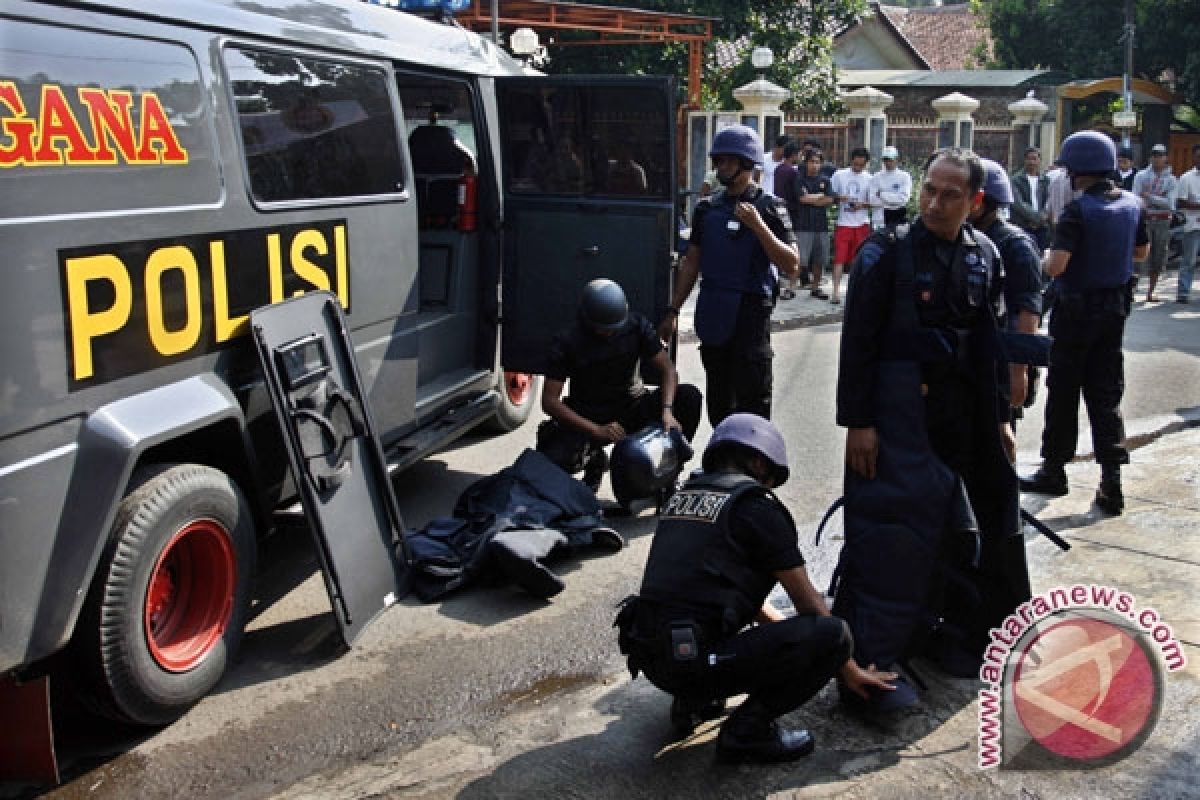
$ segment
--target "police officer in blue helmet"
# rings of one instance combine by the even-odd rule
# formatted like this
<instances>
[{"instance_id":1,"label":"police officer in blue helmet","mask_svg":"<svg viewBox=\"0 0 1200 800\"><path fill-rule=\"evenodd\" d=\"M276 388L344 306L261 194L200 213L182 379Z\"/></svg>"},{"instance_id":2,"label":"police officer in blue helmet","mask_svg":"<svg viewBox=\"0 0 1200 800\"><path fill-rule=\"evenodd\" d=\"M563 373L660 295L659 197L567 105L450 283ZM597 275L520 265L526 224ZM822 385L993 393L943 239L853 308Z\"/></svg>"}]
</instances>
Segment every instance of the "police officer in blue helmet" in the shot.
<instances>
[{"instance_id":1,"label":"police officer in blue helmet","mask_svg":"<svg viewBox=\"0 0 1200 800\"><path fill-rule=\"evenodd\" d=\"M705 389L708 417L714 427L732 412L749 412L770 418L773 377L769 322L779 291L778 267L789 276L796 275L798 260L793 231L785 202L759 188L751 179L755 166L761 162L763 151L760 136L748 126L734 125L717 132L709 152L720 188L699 202L693 214L689 244L677 276L671 305L659 326L659 335L668 342L676 331L679 310L687 300L699 278L701 283L695 314L695 326L707 380Z\"/></svg>"},{"instance_id":2,"label":"police officer in blue helmet","mask_svg":"<svg viewBox=\"0 0 1200 800\"><path fill-rule=\"evenodd\" d=\"M751 413L734 413L718 424L703 454L703 471L694 474L668 501L661 514L639 594L626 600L617 619L621 646L633 673L644 672L653 684L672 695L671 720L680 736L690 733L698 722L725 714L725 698L744 693L749 696L722 724L715 748L719 760L731 762L791 761L812 752L815 740L806 730L780 727L777 718L799 707L836 676L853 692L888 691L895 674L858 666L852 658L853 642L846 625L831 614L807 575L793 518L771 490L788 479L788 465L784 438L771 422ZM788 618L766 600L775 583L782 584L798 613Z\"/></svg>"},{"instance_id":3,"label":"police officer in blue helmet","mask_svg":"<svg viewBox=\"0 0 1200 800\"><path fill-rule=\"evenodd\" d=\"M1043 463L1035 474L1020 481L1023 491L1061 497L1069 491L1064 467L1075 455L1078 433L1078 407L1081 393L1091 422L1095 459L1103 471L1094 501L1101 510L1114 515L1122 513L1124 505L1119 468L1130 461L1123 443L1124 429L1119 406L1124 387L1122 340L1136 282L1133 261L1146 259L1150 248L1145 216L1137 196L1116 186L1110 178L1117 165L1116 147L1109 137L1097 131L1081 131L1066 138L1059 153L1079 197L1067 205L1056 227L1045 270L1060 285L1049 323L1049 333L1053 339L1047 383L1047 399L1041 451Z\"/></svg>"},{"instance_id":4,"label":"police officer in blue helmet","mask_svg":"<svg viewBox=\"0 0 1200 800\"><path fill-rule=\"evenodd\" d=\"M982 201L971 210L968 218L974 227L990 238L1000 254L1004 272L1003 288L1004 310L1000 323L1007 330L1031 334L1037 332L1040 324L1042 304L1042 280L1041 257L1030 235L1001 217L1001 213L1013 203L1014 197L1009 178L1003 167L993 160L984 158L982 162L985 172ZM1010 399L1014 427L1026 407L1032 402L1029 390L1033 368L1020 363L1009 366L1010 378Z\"/></svg>"}]
</instances>

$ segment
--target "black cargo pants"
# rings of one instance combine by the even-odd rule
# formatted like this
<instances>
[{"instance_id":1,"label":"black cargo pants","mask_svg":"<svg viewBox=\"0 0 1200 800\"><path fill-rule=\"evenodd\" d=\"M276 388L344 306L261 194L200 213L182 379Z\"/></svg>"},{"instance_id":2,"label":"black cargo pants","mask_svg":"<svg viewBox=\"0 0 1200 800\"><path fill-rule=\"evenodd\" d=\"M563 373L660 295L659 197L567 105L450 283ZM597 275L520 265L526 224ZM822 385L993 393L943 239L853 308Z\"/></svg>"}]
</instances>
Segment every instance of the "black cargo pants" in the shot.
<instances>
[{"instance_id":1,"label":"black cargo pants","mask_svg":"<svg viewBox=\"0 0 1200 800\"><path fill-rule=\"evenodd\" d=\"M1041 456L1047 462L1061 464L1069 462L1076 455L1079 398L1082 393L1091 426L1096 463L1104 465L1119 465L1129 463L1128 452L1123 445L1124 427L1119 407L1124 388L1122 341L1128 309L1127 289L1123 287L1060 297L1051 315L1048 332L1053 339L1047 376L1047 398Z\"/></svg>"},{"instance_id":2,"label":"black cargo pants","mask_svg":"<svg viewBox=\"0 0 1200 800\"><path fill-rule=\"evenodd\" d=\"M740 304L734 331L730 341L718 346L701 343L700 353L706 374L706 401L709 423L715 428L725 417L738 412L752 413L770 420L773 384L773 352L770 341L770 330L772 306L766 298L756 295L747 295Z\"/></svg>"}]
</instances>

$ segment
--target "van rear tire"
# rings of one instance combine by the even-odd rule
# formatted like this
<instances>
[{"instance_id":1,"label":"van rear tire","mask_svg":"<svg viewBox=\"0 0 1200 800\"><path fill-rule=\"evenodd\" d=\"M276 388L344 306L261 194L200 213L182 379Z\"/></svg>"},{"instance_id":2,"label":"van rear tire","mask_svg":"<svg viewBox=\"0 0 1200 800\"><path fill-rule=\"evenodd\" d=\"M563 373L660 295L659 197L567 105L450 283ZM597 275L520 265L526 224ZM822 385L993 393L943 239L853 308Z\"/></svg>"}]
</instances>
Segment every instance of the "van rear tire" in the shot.
<instances>
[{"instance_id":1,"label":"van rear tire","mask_svg":"<svg viewBox=\"0 0 1200 800\"><path fill-rule=\"evenodd\" d=\"M240 645L248 609L257 542L248 504L235 483L221 471L195 463L152 466L138 471L117 512L111 535L80 620L73 645L75 662L87 678L80 688L80 700L92 710L117 721L146 726L161 726L177 719L216 686Z\"/></svg>"},{"instance_id":2,"label":"van rear tire","mask_svg":"<svg viewBox=\"0 0 1200 800\"><path fill-rule=\"evenodd\" d=\"M497 388L500 395L500 405L495 415L486 425L487 429L496 433L508 433L520 427L529 419L541 393L543 376L504 371L501 375L499 384Z\"/></svg>"}]
</instances>

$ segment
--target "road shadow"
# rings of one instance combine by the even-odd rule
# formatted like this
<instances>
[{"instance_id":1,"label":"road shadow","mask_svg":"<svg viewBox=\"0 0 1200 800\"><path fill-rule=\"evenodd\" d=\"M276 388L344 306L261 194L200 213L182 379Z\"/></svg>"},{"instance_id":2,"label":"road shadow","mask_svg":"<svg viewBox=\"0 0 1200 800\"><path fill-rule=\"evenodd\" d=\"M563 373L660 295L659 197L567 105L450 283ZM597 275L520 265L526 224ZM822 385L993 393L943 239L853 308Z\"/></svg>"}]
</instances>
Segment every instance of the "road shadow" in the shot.
<instances>
[{"instance_id":1,"label":"road shadow","mask_svg":"<svg viewBox=\"0 0 1200 800\"><path fill-rule=\"evenodd\" d=\"M668 721L669 697L642 680L624 684L602 696L592 707L601 717L610 717L602 731L539 747L508 760L466 786L456 795L465 800L504 797L581 796L620 799L673 797L740 798L765 796L825 784L843 783L858 776L883 770L909 759L937 759L946 753L910 749L910 745L932 733L971 702L978 683L930 678L923 708L886 721L864 720L841 707L832 683L803 708L784 717L786 724L808 728L817 740L816 753L796 763L770 766L731 766L716 762L714 743L720 720L702 724L689 738L675 739ZM953 750L966 750L971 744L965 741Z\"/></svg>"}]
</instances>

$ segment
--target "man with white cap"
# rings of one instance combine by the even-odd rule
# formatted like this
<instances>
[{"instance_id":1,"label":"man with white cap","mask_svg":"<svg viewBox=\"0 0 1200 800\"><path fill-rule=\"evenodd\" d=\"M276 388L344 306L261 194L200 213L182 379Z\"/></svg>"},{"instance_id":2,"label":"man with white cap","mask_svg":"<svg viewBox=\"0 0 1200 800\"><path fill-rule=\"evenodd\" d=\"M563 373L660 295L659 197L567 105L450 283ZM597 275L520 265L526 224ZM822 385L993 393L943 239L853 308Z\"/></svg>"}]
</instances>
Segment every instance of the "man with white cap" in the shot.
<instances>
[{"instance_id":1,"label":"man with white cap","mask_svg":"<svg viewBox=\"0 0 1200 800\"><path fill-rule=\"evenodd\" d=\"M899 153L896 147L890 145L883 148L882 155L883 168L872 177L869 191L870 203L872 207L872 224L875 229L892 228L907 221L907 206L911 197L912 187L912 179L908 173L897 166Z\"/></svg>"},{"instance_id":2,"label":"man with white cap","mask_svg":"<svg viewBox=\"0 0 1200 800\"><path fill-rule=\"evenodd\" d=\"M1150 165L1136 174L1133 184L1133 193L1139 197L1146 212L1146 221L1150 242L1150 255L1147 263L1149 279L1146 302L1157 302L1154 293L1160 275L1165 269L1169 247L1171 222L1176 203L1177 181L1171 170L1166 145L1156 143L1151 149Z\"/></svg>"}]
</instances>

